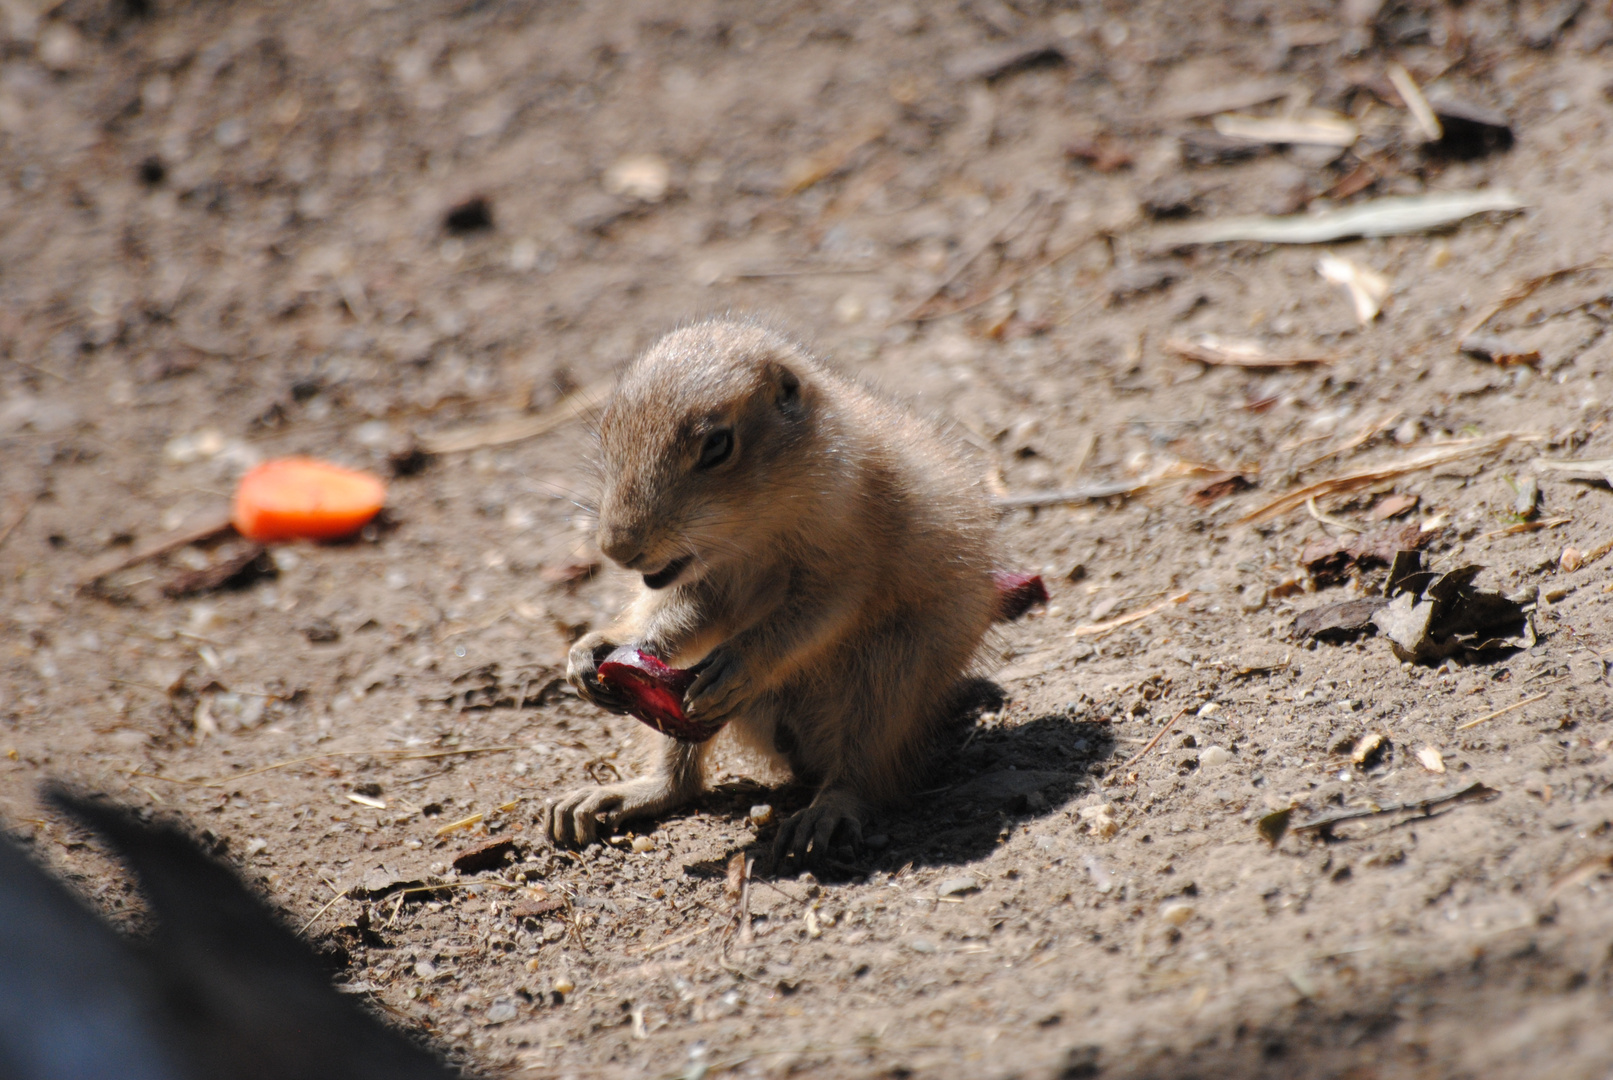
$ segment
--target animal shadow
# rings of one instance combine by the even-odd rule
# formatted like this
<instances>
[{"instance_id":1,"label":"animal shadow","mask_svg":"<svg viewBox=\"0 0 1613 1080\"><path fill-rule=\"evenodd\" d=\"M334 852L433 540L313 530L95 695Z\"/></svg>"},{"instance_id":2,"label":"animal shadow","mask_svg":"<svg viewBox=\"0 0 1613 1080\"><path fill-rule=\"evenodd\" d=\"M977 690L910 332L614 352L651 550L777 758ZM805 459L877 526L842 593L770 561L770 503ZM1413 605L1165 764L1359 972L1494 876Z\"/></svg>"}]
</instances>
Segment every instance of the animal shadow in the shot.
<instances>
[{"instance_id":1,"label":"animal shadow","mask_svg":"<svg viewBox=\"0 0 1613 1080\"><path fill-rule=\"evenodd\" d=\"M872 831L874 844L888 837L886 850L873 852L877 866L944 865L972 862L987 855L1019 824L1051 815L1091 790L1117 750L1111 725L1061 712L1042 715L1025 722L1003 724L996 715L1008 698L999 686L981 678L967 685L949 739L937 751L928 786L905 804L886 811Z\"/></svg>"},{"instance_id":2,"label":"animal shadow","mask_svg":"<svg viewBox=\"0 0 1613 1080\"><path fill-rule=\"evenodd\" d=\"M1093 788L1094 776L1105 770L1117 747L1108 723L1079 719L1061 711L1008 726L997 718L1007 699L1000 686L981 678L964 684L920 790L904 803L882 809L865 829L860 850L844 844L814 855L807 865L774 864L771 847L777 828L764 829L747 849L757 854L760 874L792 875L806 868L825 881L850 880L876 870L905 866L966 864L988 855L1013 828L1026 821L1048 816ZM711 793L704 802L706 810L739 816L765 792L781 818L809 803L811 791L793 784L770 792L737 786ZM689 870L699 876L721 877L724 867L717 861Z\"/></svg>"}]
</instances>

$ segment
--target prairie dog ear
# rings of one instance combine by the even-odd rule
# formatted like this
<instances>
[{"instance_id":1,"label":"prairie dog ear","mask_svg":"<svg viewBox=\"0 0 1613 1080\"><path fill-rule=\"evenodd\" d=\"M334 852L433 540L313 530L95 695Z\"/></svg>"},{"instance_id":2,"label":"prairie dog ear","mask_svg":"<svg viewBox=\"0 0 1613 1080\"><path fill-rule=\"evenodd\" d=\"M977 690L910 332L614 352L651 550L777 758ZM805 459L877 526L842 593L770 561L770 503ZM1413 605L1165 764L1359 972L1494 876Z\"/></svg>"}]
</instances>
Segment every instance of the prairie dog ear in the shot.
<instances>
[{"instance_id":1,"label":"prairie dog ear","mask_svg":"<svg viewBox=\"0 0 1613 1080\"><path fill-rule=\"evenodd\" d=\"M794 417L801 415L803 408L801 379L794 371L781 363L774 362L769 365L770 380L773 386L775 403L779 410L787 416Z\"/></svg>"}]
</instances>

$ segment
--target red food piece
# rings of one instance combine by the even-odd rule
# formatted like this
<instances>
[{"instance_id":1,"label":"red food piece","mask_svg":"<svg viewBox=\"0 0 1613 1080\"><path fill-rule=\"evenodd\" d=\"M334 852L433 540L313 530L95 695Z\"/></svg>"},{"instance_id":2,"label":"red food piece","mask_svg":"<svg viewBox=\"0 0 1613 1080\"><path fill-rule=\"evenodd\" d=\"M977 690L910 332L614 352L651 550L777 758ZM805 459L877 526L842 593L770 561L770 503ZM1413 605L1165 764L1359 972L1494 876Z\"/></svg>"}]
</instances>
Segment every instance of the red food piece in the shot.
<instances>
[{"instance_id":1,"label":"red food piece","mask_svg":"<svg viewBox=\"0 0 1613 1080\"><path fill-rule=\"evenodd\" d=\"M629 714L663 734L685 741L702 742L714 736L726 721L709 723L688 719L683 708L683 697L697 676L692 670L671 668L660 660L631 646L622 646L611 653L598 665L597 676L600 682L625 700Z\"/></svg>"},{"instance_id":2,"label":"red food piece","mask_svg":"<svg viewBox=\"0 0 1613 1080\"><path fill-rule=\"evenodd\" d=\"M998 598L997 621L1013 621L1024 615L1031 607L1048 602L1049 595L1040 575L1026 574L1007 571L993 571L993 578L997 588Z\"/></svg>"}]
</instances>

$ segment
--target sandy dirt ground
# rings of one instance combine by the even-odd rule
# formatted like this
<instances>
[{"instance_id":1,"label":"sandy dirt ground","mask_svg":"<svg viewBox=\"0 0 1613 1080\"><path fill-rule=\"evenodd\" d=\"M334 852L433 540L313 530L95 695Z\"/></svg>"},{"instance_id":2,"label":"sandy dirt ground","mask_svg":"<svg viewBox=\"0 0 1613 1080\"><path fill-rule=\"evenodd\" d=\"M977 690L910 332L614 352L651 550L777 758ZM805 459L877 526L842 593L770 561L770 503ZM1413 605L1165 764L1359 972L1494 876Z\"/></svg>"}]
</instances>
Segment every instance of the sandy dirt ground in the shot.
<instances>
[{"instance_id":1,"label":"sandy dirt ground","mask_svg":"<svg viewBox=\"0 0 1613 1080\"><path fill-rule=\"evenodd\" d=\"M484 1075L529 1077L1607 1077L1613 1057L1613 495L1608 491L1613 295L1613 16L1606 3L952 2L183 3L172 0L5 0L0 16L0 806L7 828L117 919L138 920L139 902L114 866L35 800L50 776L189 822L335 960L343 987ZM633 722L586 706L560 680L567 642L610 616L634 587L591 548L586 411L615 369L679 320L728 310L764 313L833 361L947 423L1000 497L1078 488L1072 501L1004 512L1002 562L1044 574L1052 604L998 634L980 661L1001 697L960 722L927 788L880 818L868 848L814 876L770 874L771 823L808 796L738 762L701 806L580 853L539 842L545 799L632 772ZM351 543L252 552L220 537L136 561L148 546L217 518L246 467L280 453L313 453L390 476L387 516ZM1483 567L1439 618L1489 603L1514 619L1404 663L1372 628L1304 635L1295 618L1324 605L1382 595L1394 550L1419 546L1430 572ZM1185 242L1199 223L1503 187L1525 206L1410 235L1309 245ZM1211 126L1226 111L1347 131L1351 147L1252 143ZM1328 253L1389 282L1381 314L1367 324L1316 265ZM1186 360L1207 334L1256 343L1266 360L1319 362L1255 369ZM1390 76L1398 62L1447 118L1431 144ZM748 887L729 888L730 863L757 856Z\"/></svg>"}]
</instances>

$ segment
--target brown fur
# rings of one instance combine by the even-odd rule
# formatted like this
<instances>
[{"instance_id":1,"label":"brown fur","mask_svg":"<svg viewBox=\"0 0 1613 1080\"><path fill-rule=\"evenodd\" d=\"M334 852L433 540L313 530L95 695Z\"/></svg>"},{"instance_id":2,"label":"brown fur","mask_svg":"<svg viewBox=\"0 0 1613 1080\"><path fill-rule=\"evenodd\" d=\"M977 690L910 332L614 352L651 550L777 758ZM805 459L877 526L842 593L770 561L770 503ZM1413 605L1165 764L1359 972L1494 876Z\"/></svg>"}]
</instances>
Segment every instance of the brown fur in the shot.
<instances>
[{"instance_id":1,"label":"brown fur","mask_svg":"<svg viewBox=\"0 0 1613 1080\"><path fill-rule=\"evenodd\" d=\"M714 319L667 334L624 372L599 426L605 485L600 503L599 546L615 562L653 576L682 556L692 559L670 587L645 589L614 624L579 641L570 653L568 677L582 694L609 708L616 705L594 675L597 662L612 646L632 643L681 668L707 662L686 700L690 716L727 717L738 738L772 753L818 792L810 807L783 824L778 841L782 854L821 854L842 825L856 838L871 807L908 792L962 674L989 628L994 610L990 507L953 449L921 421L823 366L784 336L753 323ZM709 744L687 744L648 732L659 758L655 772L641 779L573 792L555 806L548 826L556 842L582 844L627 819L659 815L699 794ZM708 470L696 465L713 432L732 426L733 456Z\"/></svg>"}]
</instances>

